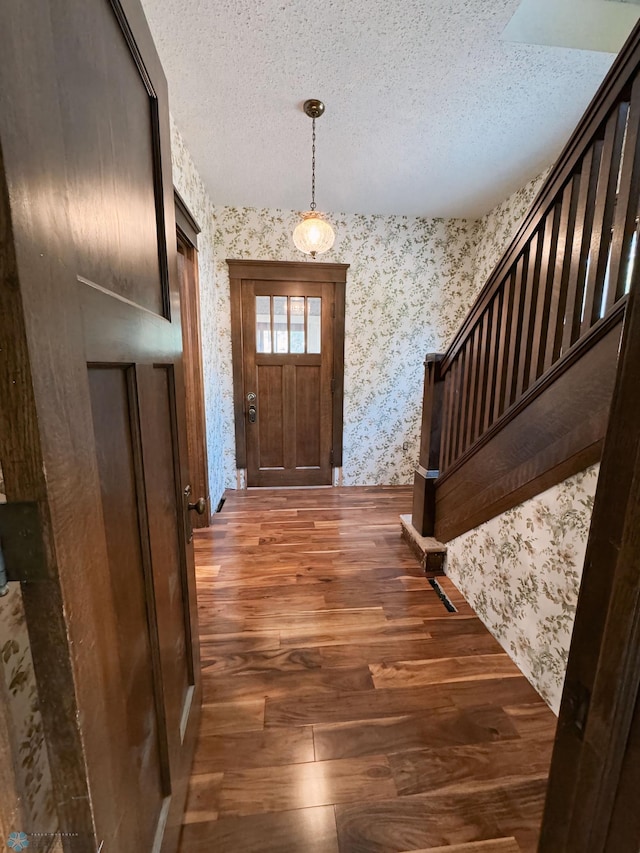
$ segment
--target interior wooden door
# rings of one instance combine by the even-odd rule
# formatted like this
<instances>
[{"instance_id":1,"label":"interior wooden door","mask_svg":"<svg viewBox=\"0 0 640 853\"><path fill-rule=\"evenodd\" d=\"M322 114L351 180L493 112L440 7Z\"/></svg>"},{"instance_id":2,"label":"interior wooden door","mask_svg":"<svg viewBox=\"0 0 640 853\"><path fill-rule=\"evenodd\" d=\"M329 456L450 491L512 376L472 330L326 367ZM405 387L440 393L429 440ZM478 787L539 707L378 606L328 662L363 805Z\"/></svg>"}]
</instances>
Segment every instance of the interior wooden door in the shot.
<instances>
[{"instance_id":1,"label":"interior wooden door","mask_svg":"<svg viewBox=\"0 0 640 853\"><path fill-rule=\"evenodd\" d=\"M246 281L242 286L245 397L247 420L247 482L249 486L314 486L331 484L333 463L332 454L333 288L330 283Z\"/></svg>"},{"instance_id":2,"label":"interior wooden door","mask_svg":"<svg viewBox=\"0 0 640 853\"><path fill-rule=\"evenodd\" d=\"M166 83L138 0L45 0L34 17L19 0L9 0L0 7L0 88L2 92L0 195L0 332L2 336L0 449L8 499L36 507L44 557L38 583L24 584L25 604L49 748L59 818L67 849L176 851L195 737L199 702L195 592L190 530L181 333Z\"/></svg>"},{"instance_id":3,"label":"interior wooden door","mask_svg":"<svg viewBox=\"0 0 640 853\"><path fill-rule=\"evenodd\" d=\"M211 513L209 489L204 392L204 382L200 326L198 269L196 246L182 232L179 227L177 240L183 347L183 367L186 407L186 432L191 483L194 494L205 497L203 512L195 514L192 527L202 528L209 526Z\"/></svg>"}]
</instances>

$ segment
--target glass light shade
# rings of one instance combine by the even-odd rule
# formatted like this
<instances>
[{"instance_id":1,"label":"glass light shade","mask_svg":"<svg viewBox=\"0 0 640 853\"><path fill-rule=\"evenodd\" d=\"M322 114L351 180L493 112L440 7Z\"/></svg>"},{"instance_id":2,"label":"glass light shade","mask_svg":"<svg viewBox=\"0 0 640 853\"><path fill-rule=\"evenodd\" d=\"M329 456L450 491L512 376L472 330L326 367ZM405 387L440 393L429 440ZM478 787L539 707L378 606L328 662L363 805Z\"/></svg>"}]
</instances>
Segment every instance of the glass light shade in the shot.
<instances>
[{"instance_id":1,"label":"glass light shade","mask_svg":"<svg viewBox=\"0 0 640 853\"><path fill-rule=\"evenodd\" d=\"M293 240L296 247L301 251L314 257L327 251L332 247L335 239L334 231L329 223L313 210L303 214L303 219L295 228L293 234Z\"/></svg>"}]
</instances>

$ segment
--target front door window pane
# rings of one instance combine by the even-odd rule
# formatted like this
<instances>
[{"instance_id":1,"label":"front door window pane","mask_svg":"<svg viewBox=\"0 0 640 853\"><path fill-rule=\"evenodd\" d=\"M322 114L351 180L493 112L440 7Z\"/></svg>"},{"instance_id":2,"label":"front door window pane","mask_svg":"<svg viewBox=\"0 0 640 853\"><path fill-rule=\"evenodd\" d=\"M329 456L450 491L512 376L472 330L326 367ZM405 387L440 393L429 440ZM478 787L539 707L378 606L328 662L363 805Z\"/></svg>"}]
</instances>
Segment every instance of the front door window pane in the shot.
<instances>
[{"instance_id":1,"label":"front door window pane","mask_svg":"<svg viewBox=\"0 0 640 853\"><path fill-rule=\"evenodd\" d=\"M288 334L287 297L277 296L273 296L274 314L274 352L279 353L285 353L289 352L288 341Z\"/></svg>"},{"instance_id":2,"label":"front door window pane","mask_svg":"<svg viewBox=\"0 0 640 853\"><path fill-rule=\"evenodd\" d=\"M290 297L290 353L305 353L305 297Z\"/></svg>"},{"instance_id":3,"label":"front door window pane","mask_svg":"<svg viewBox=\"0 0 640 853\"><path fill-rule=\"evenodd\" d=\"M271 298L268 296L256 296L256 352L261 353L272 353L271 328Z\"/></svg>"},{"instance_id":4,"label":"front door window pane","mask_svg":"<svg viewBox=\"0 0 640 853\"><path fill-rule=\"evenodd\" d=\"M322 301L320 297L288 296L255 296L256 324L256 352L262 354L321 354L321 325Z\"/></svg>"},{"instance_id":5,"label":"front door window pane","mask_svg":"<svg viewBox=\"0 0 640 853\"><path fill-rule=\"evenodd\" d=\"M313 354L319 354L321 350L321 298L313 297L307 298L307 352Z\"/></svg>"}]
</instances>

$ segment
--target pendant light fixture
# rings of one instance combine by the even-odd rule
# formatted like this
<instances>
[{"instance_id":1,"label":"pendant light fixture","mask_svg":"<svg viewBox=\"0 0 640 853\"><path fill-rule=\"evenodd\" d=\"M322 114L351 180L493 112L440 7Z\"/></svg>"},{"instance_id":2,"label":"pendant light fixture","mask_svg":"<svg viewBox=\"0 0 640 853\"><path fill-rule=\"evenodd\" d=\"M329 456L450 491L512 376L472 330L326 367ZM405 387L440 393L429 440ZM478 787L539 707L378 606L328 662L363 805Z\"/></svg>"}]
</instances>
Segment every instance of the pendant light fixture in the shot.
<instances>
[{"instance_id":1,"label":"pendant light fixture","mask_svg":"<svg viewBox=\"0 0 640 853\"><path fill-rule=\"evenodd\" d=\"M316 134L315 125L316 121L325 111L325 104L315 98L304 101L303 109L306 115L312 118L312 168L311 201L310 210L302 214L302 220L295 228L293 234L293 240L296 247L302 252L310 255L315 259L316 255L328 251L333 245L335 237L332 227L321 214L316 211L315 192L315 168Z\"/></svg>"}]
</instances>

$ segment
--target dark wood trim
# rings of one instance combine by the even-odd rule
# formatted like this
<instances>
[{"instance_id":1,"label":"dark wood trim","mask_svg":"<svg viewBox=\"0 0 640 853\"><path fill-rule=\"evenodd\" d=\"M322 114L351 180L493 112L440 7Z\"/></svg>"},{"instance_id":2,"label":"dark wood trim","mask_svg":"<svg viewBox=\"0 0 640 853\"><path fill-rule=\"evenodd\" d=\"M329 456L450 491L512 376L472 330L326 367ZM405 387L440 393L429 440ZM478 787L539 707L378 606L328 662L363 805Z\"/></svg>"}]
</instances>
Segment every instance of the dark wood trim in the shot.
<instances>
[{"instance_id":1,"label":"dark wood trim","mask_svg":"<svg viewBox=\"0 0 640 853\"><path fill-rule=\"evenodd\" d=\"M234 279L269 280L346 283L347 270L349 269L349 264L336 264L312 262L292 262L227 259L230 277Z\"/></svg>"},{"instance_id":2,"label":"dark wood trim","mask_svg":"<svg viewBox=\"0 0 640 853\"><path fill-rule=\"evenodd\" d=\"M447 464L450 454L449 450L450 444L450 422L452 410L451 402L452 388L452 381L444 382L443 399L442 431L441 435L439 469L443 471ZM480 334L480 328L477 333Z\"/></svg>"},{"instance_id":3,"label":"dark wood trim","mask_svg":"<svg viewBox=\"0 0 640 853\"><path fill-rule=\"evenodd\" d=\"M522 356L520 348L520 342L524 309L524 295L527 283L528 257L528 248L526 248L513 267L515 278L515 288L513 304L513 313L507 370L504 409L508 410L516 398L516 391L520 360Z\"/></svg>"},{"instance_id":4,"label":"dark wood trim","mask_svg":"<svg viewBox=\"0 0 640 853\"><path fill-rule=\"evenodd\" d=\"M503 291L498 291L492 303L492 321L490 341L491 345L487 360L488 365L487 384L485 390L484 415L483 432L490 426L494 419L494 394L497 371L496 350L496 346L500 328L502 324L502 301ZM466 446L462 445L461 450L466 450Z\"/></svg>"},{"instance_id":5,"label":"dark wood trim","mask_svg":"<svg viewBox=\"0 0 640 853\"><path fill-rule=\"evenodd\" d=\"M584 334L599 317L607 269L617 195L619 171L623 152L623 146L629 109L629 104L623 101L609 118L607 122L600 166L591 237L589 273L587 277L584 315L580 334Z\"/></svg>"},{"instance_id":6,"label":"dark wood trim","mask_svg":"<svg viewBox=\"0 0 640 853\"><path fill-rule=\"evenodd\" d=\"M527 285L524 294L524 305L522 318L521 335L522 340L520 354L515 393L515 402L519 400L522 394L527 391L532 345L533 327L535 308L537 301L537 294L539 283L538 279L542 256L542 227L532 238L528 259ZM491 336L490 341L494 340Z\"/></svg>"},{"instance_id":7,"label":"dark wood trim","mask_svg":"<svg viewBox=\"0 0 640 853\"><path fill-rule=\"evenodd\" d=\"M153 159L153 171L156 213L156 226L158 250L158 260L162 292L163 306L163 315L167 320L171 320L171 311L172 307L169 276L169 243L167 239L167 218L165 214L165 203L163 166L162 155L162 134L161 125L163 118L163 109L157 97L150 97L150 104Z\"/></svg>"},{"instance_id":8,"label":"dark wood trim","mask_svg":"<svg viewBox=\"0 0 640 853\"><path fill-rule=\"evenodd\" d=\"M333 467L340 468L343 464L344 397L344 353L345 331L346 281L334 281L334 304L335 308L334 325L334 340L333 355L334 359L333 380L334 401L333 410Z\"/></svg>"},{"instance_id":9,"label":"dark wood trim","mask_svg":"<svg viewBox=\"0 0 640 853\"><path fill-rule=\"evenodd\" d=\"M562 199L560 199L546 217L539 288L538 293L538 303L535 310L535 319L533 335L533 346L527 387L531 387L543 372L545 357L545 348L547 333L547 328L550 321L550 311L561 216L561 205Z\"/></svg>"},{"instance_id":10,"label":"dark wood trim","mask_svg":"<svg viewBox=\"0 0 640 853\"><path fill-rule=\"evenodd\" d=\"M468 393L464 424L465 446L467 447L474 441L473 432L473 417L475 410L475 404L478 376L479 363L478 357L480 328L477 325L473 330L470 339L470 347L469 354L470 364Z\"/></svg>"},{"instance_id":11,"label":"dark wood trim","mask_svg":"<svg viewBox=\"0 0 640 853\"><path fill-rule=\"evenodd\" d=\"M425 369L419 463L414 478L412 513L412 525L421 536L433 536L435 521L435 484L438 473L437 467L439 463L442 428L442 407L444 384L441 380L440 371L441 354L429 353L426 357L424 364Z\"/></svg>"},{"instance_id":12,"label":"dark wood trim","mask_svg":"<svg viewBox=\"0 0 640 853\"><path fill-rule=\"evenodd\" d=\"M164 702L164 694L165 690L162 667L162 658L157 607L154 584L151 542L146 532L149 528L149 516L147 498L144 486L144 448L143 433L144 425L141 419L138 403L150 373L154 368L149 365L139 365L125 369L130 428L132 441L133 463L138 491L136 496L140 530L141 564L147 611L150 648L151 676L153 688L155 711L158 723L157 739L160 761L160 772L164 797L171 795L171 775L167 709ZM91 368L98 371L101 366L95 365Z\"/></svg>"},{"instance_id":13,"label":"dark wood trim","mask_svg":"<svg viewBox=\"0 0 640 853\"><path fill-rule=\"evenodd\" d=\"M620 190L614 217L614 229L611 253L610 283L617 283L617 287L611 286L607 298L607 310L622 295L626 277L621 273L626 272L630 247L636 227L637 201L640 190L640 77L633 82L630 100L630 106L620 185Z\"/></svg>"},{"instance_id":14,"label":"dark wood trim","mask_svg":"<svg viewBox=\"0 0 640 853\"><path fill-rule=\"evenodd\" d=\"M613 311L593 326L588 335L582 338L548 371L513 405L461 456L440 476L440 483L445 482L448 477L452 476L514 419L520 415L533 401L550 387L583 356L614 328L622 322L627 302L626 298L622 298Z\"/></svg>"},{"instance_id":15,"label":"dark wood trim","mask_svg":"<svg viewBox=\"0 0 640 853\"><path fill-rule=\"evenodd\" d=\"M242 315L242 292L241 285L242 279L231 276L230 270L230 306L233 384L235 444L236 452L236 469L247 469L246 432L244 390L244 341Z\"/></svg>"},{"instance_id":16,"label":"dark wood trim","mask_svg":"<svg viewBox=\"0 0 640 853\"><path fill-rule=\"evenodd\" d=\"M482 318L482 336L480 352L480 359L477 384L477 400L473 431L476 436L482 434L484 415L485 395L488 373L488 358L490 350L490 331L492 318L490 314L492 310L490 306L488 311ZM456 458L455 452L450 451L448 460L444 470L448 470L450 465ZM441 365L441 375L445 375L443 367L445 358ZM454 405L456 399L454 395L450 405ZM454 369L453 375L455 383L456 369ZM446 379L447 385L452 380Z\"/></svg>"},{"instance_id":17,"label":"dark wood trim","mask_svg":"<svg viewBox=\"0 0 640 853\"><path fill-rule=\"evenodd\" d=\"M637 74L640 67L640 22L634 29L562 152L540 190L522 224L477 298L448 348L442 369L446 373L460 348L504 279L510 268L530 241L542 218L555 202L576 169L591 139L598 134L617 101L627 94L630 80Z\"/></svg>"},{"instance_id":18,"label":"dark wood trim","mask_svg":"<svg viewBox=\"0 0 640 853\"><path fill-rule=\"evenodd\" d=\"M471 529L598 461L606 428L614 382L621 326L619 322L608 326L607 332L579 358L574 359L551 383L541 381L536 393L531 395L504 418L500 427L487 432L471 451L436 483L436 538L444 543Z\"/></svg>"},{"instance_id":19,"label":"dark wood trim","mask_svg":"<svg viewBox=\"0 0 640 853\"><path fill-rule=\"evenodd\" d=\"M424 403L422 421L423 426L420 449L419 464L428 470L436 470L439 463L442 428L442 402L443 384L441 380L440 369L442 354L436 353L426 355L425 368Z\"/></svg>"},{"instance_id":20,"label":"dark wood trim","mask_svg":"<svg viewBox=\"0 0 640 853\"><path fill-rule=\"evenodd\" d=\"M204 497L207 510L201 515L193 513L192 524L194 528L209 527L211 515L206 427L206 415L203 359L201 337L199 275L197 248L186 239L177 221L178 269L180 281L181 317L183 348L183 372L185 379L187 442L189 456L189 470L194 500Z\"/></svg>"},{"instance_id":21,"label":"dark wood trim","mask_svg":"<svg viewBox=\"0 0 640 853\"><path fill-rule=\"evenodd\" d=\"M179 232L183 240L193 248L197 250L197 235L201 232L201 228L193 216L182 197L174 186L174 194L176 225Z\"/></svg>"},{"instance_id":22,"label":"dark wood trim","mask_svg":"<svg viewBox=\"0 0 640 853\"><path fill-rule=\"evenodd\" d=\"M498 332L495 392L494 401L494 420L498 419L503 413L507 371L510 360L506 351L511 339L511 330L513 322L514 292L514 275L511 271L505 281L503 294L503 319ZM474 384L472 380L470 392L469 408L473 409ZM473 439L470 435L466 447L472 443Z\"/></svg>"},{"instance_id":23,"label":"dark wood trim","mask_svg":"<svg viewBox=\"0 0 640 853\"><path fill-rule=\"evenodd\" d=\"M610 826L607 841L610 851L636 850L640 848L640 810L637 806L637 796L640 789L640 696L636 701L635 707L623 758L619 781L615 795L615 800L611 814Z\"/></svg>"},{"instance_id":24,"label":"dark wood trim","mask_svg":"<svg viewBox=\"0 0 640 853\"><path fill-rule=\"evenodd\" d=\"M433 537L435 526L435 484L436 478L419 465L414 474L412 511L411 516L411 525L421 537Z\"/></svg>"},{"instance_id":25,"label":"dark wood trim","mask_svg":"<svg viewBox=\"0 0 640 853\"><path fill-rule=\"evenodd\" d=\"M561 203L561 217L555 268L553 273L552 292L543 372L547 371L560 358L563 332L563 328L571 269L572 250L580 184L579 175L575 175L565 188Z\"/></svg>"},{"instance_id":26,"label":"dark wood trim","mask_svg":"<svg viewBox=\"0 0 640 853\"><path fill-rule=\"evenodd\" d=\"M581 329L580 315L582 306L583 295L585 291L588 259L591 241L591 232L594 219L597 184L604 143L600 140L596 140L585 156L582 167L574 241L573 248L565 324L562 347L565 351L579 338Z\"/></svg>"},{"instance_id":27,"label":"dark wood trim","mask_svg":"<svg viewBox=\"0 0 640 853\"><path fill-rule=\"evenodd\" d=\"M468 531L477 527L520 504L535 497L555 485L583 471L601 459L603 440L599 439L587 445L571 456L566 456L570 451L570 444L583 444L590 439L588 435L581 441L572 435L560 450L555 449L553 453L559 458L565 455L558 463L543 456L540 461L540 473L528 474L525 464L513 476L513 482L507 482L504 488L504 494L491 503L485 504L479 499L472 512L451 520L450 524L439 523L435 525L434 536L438 541L446 543ZM444 513L444 502L438 502L439 497L436 490L436 513ZM518 477L522 482L517 486ZM540 460L532 460L535 465Z\"/></svg>"},{"instance_id":28,"label":"dark wood trim","mask_svg":"<svg viewBox=\"0 0 640 853\"><path fill-rule=\"evenodd\" d=\"M621 815L620 806L630 801L637 812L637 775L629 772L628 750L633 749L637 769L640 683L640 431L640 325L639 272L636 266L626 317L609 423L606 436L587 549L552 762L539 850L543 853L571 853L580 849L594 853L639 850L640 826L636 815Z\"/></svg>"},{"instance_id":29,"label":"dark wood trim","mask_svg":"<svg viewBox=\"0 0 640 853\"><path fill-rule=\"evenodd\" d=\"M329 283L333 285L334 312L333 373L334 386L332 422L333 426L333 467L341 467L343 458L344 347L346 280L349 264L335 264L311 262L289 262L227 259L229 271L231 328L236 464L237 469L246 469L247 462L243 362L244 347L242 313L242 280L259 281L281 281L315 283Z\"/></svg>"}]
</instances>

